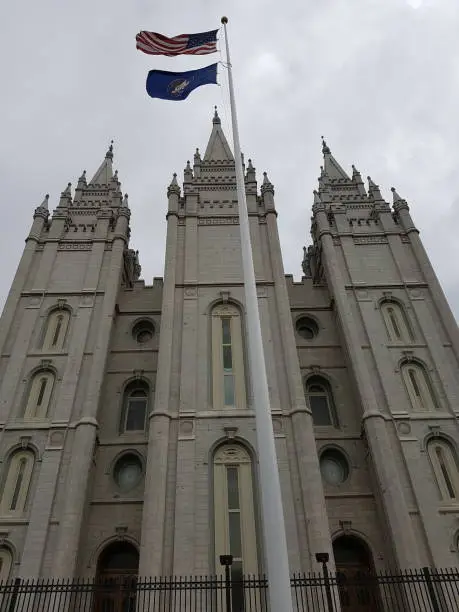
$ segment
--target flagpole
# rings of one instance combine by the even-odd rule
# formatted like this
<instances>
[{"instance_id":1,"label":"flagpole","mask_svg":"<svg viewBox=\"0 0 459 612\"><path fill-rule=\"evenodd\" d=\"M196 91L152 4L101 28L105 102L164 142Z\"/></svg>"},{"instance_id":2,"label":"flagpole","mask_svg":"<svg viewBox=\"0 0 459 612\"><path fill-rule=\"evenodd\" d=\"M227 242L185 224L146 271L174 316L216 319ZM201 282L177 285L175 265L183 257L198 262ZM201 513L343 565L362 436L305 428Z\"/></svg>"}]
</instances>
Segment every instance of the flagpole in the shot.
<instances>
[{"instance_id":1,"label":"flagpole","mask_svg":"<svg viewBox=\"0 0 459 612\"><path fill-rule=\"evenodd\" d=\"M256 423L262 515L264 543L268 580L268 593L270 605L270 612L293 612L287 546L279 475L273 428L260 322L246 198L235 102L232 72L227 31L227 17L222 17L221 21L224 26L227 61L236 176L244 283L250 370Z\"/></svg>"}]
</instances>

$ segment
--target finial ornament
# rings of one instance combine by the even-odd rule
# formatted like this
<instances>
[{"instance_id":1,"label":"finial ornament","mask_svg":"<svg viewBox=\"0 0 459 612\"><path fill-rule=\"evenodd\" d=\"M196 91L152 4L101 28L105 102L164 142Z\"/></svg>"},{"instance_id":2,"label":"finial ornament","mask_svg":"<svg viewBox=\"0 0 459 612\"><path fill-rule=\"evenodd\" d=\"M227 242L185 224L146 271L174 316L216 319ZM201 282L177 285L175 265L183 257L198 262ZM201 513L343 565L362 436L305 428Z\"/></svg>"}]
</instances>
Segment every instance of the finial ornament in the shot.
<instances>
[{"instance_id":1,"label":"finial ornament","mask_svg":"<svg viewBox=\"0 0 459 612\"><path fill-rule=\"evenodd\" d=\"M397 192L395 188L391 186L391 190L393 195L393 202L394 204L397 202L403 202L404 200Z\"/></svg>"},{"instance_id":2,"label":"finial ornament","mask_svg":"<svg viewBox=\"0 0 459 612\"><path fill-rule=\"evenodd\" d=\"M112 139L110 142L110 145L106 154L106 158L113 159L113 146L114 142Z\"/></svg>"},{"instance_id":3,"label":"finial ornament","mask_svg":"<svg viewBox=\"0 0 459 612\"><path fill-rule=\"evenodd\" d=\"M216 105L214 108L213 124L220 124L221 122L221 121L218 114L217 107Z\"/></svg>"},{"instance_id":4,"label":"finial ornament","mask_svg":"<svg viewBox=\"0 0 459 612\"><path fill-rule=\"evenodd\" d=\"M327 144L325 140L324 136L321 136L322 142L322 151L324 154L327 153L331 153L330 149Z\"/></svg>"},{"instance_id":5,"label":"finial ornament","mask_svg":"<svg viewBox=\"0 0 459 612\"><path fill-rule=\"evenodd\" d=\"M249 157L248 162L248 169L251 170L253 169L252 161Z\"/></svg>"}]
</instances>

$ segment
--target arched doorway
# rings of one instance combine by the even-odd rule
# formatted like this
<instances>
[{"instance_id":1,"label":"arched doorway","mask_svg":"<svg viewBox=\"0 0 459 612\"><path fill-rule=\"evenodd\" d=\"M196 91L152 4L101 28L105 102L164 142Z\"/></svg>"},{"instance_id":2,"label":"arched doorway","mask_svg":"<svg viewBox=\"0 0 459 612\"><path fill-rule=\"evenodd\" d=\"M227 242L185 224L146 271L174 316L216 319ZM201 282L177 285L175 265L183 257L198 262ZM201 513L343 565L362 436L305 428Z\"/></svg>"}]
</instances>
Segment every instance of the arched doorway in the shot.
<instances>
[{"instance_id":1,"label":"arched doorway","mask_svg":"<svg viewBox=\"0 0 459 612\"><path fill-rule=\"evenodd\" d=\"M380 600L377 583L375 579L374 565L371 553L365 542L353 535L343 535L334 540L333 549L338 581L338 586L342 612L373 612L380 609Z\"/></svg>"},{"instance_id":2,"label":"arched doorway","mask_svg":"<svg viewBox=\"0 0 459 612\"><path fill-rule=\"evenodd\" d=\"M99 556L97 567L97 593L94 612L135 612L136 580L138 570L139 554L135 546L125 540L108 545Z\"/></svg>"}]
</instances>

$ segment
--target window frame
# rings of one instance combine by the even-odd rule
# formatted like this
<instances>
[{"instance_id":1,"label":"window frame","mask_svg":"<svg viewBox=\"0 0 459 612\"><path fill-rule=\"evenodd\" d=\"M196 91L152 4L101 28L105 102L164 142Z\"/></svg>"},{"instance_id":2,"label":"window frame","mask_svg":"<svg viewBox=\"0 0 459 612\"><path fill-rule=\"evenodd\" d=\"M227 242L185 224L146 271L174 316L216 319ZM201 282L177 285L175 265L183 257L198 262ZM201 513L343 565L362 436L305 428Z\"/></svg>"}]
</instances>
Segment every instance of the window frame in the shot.
<instances>
[{"instance_id":1,"label":"window frame","mask_svg":"<svg viewBox=\"0 0 459 612\"><path fill-rule=\"evenodd\" d=\"M259 569L258 562L257 533L255 517L255 510L253 464L251 456L245 447L238 443L225 443L216 449L213 456L214 522L215 568L217 574L223 574L223 569L219 560L221 554L231 554L230 539L230 514L238 513L240 534L241 556L232 560L241 564L242 574L257 574ZM228 484L228 469L237 469L238 496L239 508L230 508Z\"/></svg>"},{"instance_id":2,"label":"window frame","mask_svg":"<svg viewBox=\"0 0 459 612\"><path fill-rule=\"evenodd\" d=\"M23 415L23 420L32 420L45 419L49 418L49 412L56 381L55 371L48 369L39 369L32 373L29 383L24 404ZM45 388L43 388L43 381L47 380Z\"/></svg>"},{"instance_id":3,"label":"window frame","mask_svg":"<svg viewBox=\"0 0 459 612\"><path fill-rule=\"evenodd\" d=\"M212 358L211 368L212 378L212 390L213 408L219 410L246 409L245 373L241 314L238 308L232 304L217 304L211 310L211 328L212 344L211 348ZM224 346L230 346L232 365L231 372L225 373L223 351L223 321L227 318L230 323L230 344ZM225 377L233 376L233 384L234 404L225 404Z\"/></svg>"},{"instance_id":4,"label":"window frame","mask_svg":"<svg viewBox=\"0 0 459 612\"><path fill-rule=\"evenodd\" d=\"M70 310L67 308L54 308L48 313L45 324L41 349L47 352L58 352L63 350L69 327L71 314ZM57 328L60 324L59 332L57 338L55 339ZM58 321L62 318L61 322Z\"/></svg>"},{"instance_id":5,"label":"window frame","mask_svg":"<svg viewBox=\"0 0 459 612\"><path fill-rule=\"evenodd\" d=\"M314 427L328 427L339 428L339 424L337 414L332 388L330 382L324 377L313 373L304 379L304 390L306 402L311 411ZM310 397L325 397L327 402L329 421L327 424L318 424L314 422L314 411L310 401ZM323 387L323 392L309 391L309 387L314 385Z\"/></svg>"},{"instance_id":6,"label":"window frame","mask_svg":"<svg viewBox=\"0 0 459 612\"><path fill-rule=\"evenodd\" d=\"M405 309L398 301L390 299L385 299L380 302L380 309L389 341L404 344L411 344L414 340L414 336L412 328ZM396 327L398 327L400 332L398 335ZM392 309L393 313L388 312Z\"/></svg>"},{"instance_id":7,"label":"window frame","mask_svg":"<svg viewBox=\"0 0 459 612\"><path fill-rule=\"evenodd\" d=\"M150 386L148 382L142 379L129 382L124 389L122 399L122 406L120 424L119 430L120 434L138 434L146 431L147 418L150 396ZM139 391L145 392L144 424L142 429L127 429L127 425L129 417L130 406L130 402L134 393Z\"/></svg>"},{"instance_id":8,"label":"window frame","mask_svg":"<svg viewBox=\"0 0 459 612\"><path fill-rule=\"evenodd\" d=\"M9 580L11 575L11 571L13 566L13 555L11 551L8 547L4 545L0 547L0 584L3 584ZM6 557L6 563L4 562Z\"/></svg>"},{"instance_id":9,"label":"window frame","mask_svg":"<svg viewBox=\"0 0 459 612\"><path fill-rule=\"evenodd\" d=\"M452 444L446 439L442 437L430 438L427 444L427 451L440 495L443 501L453 503L459 503L459 463L456 450ZM450 488L454 494L455 495L451 495ZM442 454L442 459L438 456ZM445 471L447 478L445 477Z\"/></svg>"},{"instance_id":10,"label":"window frame","mask_svg":"<svg viewBox=\"0 0 459 612\"><path fill-rule=\"evenodd\" d=\"M3 482L0 505L0 511L3 516L19 516L25 513L34 470L35 460L35 455L31 449L18 449L11 454L8 460ZM23 471L18 493L16 493L21 462L25 460L25 467ZM15 507L11 508L12 502L16 494Z\"/></svg>"},{"instance_id":11,"label":"window frame","mask_svg":"<svg viewBox=\"0 0 459 612\"><path fill-rule=\"evenodd\" d=\"M429 374L425 366L417 361L405 361L400 365L400 370L405 389L409 398L412 410L415 412L434 412L440 408L439 402L431 381Z\"/></svg>"}]
</instances>

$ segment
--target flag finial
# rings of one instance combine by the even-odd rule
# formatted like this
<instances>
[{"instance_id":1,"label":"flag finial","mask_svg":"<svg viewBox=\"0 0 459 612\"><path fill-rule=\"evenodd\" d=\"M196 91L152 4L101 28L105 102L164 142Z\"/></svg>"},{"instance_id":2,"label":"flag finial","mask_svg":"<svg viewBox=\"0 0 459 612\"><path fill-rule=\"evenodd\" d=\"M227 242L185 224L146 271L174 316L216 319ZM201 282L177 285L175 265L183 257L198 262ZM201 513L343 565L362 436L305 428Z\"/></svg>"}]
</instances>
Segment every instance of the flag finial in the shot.
<instances>
[{"instance_id":1,"label":"flag finial","mask_svg":"<svg viewBox=\"0 0 459 612\"><path fill-rule=\"evenodd\" d=\"M228 18L226 16L222 16L221 21L222 24L224 24L228 23Z\"/></svg>"}]
</instances>

